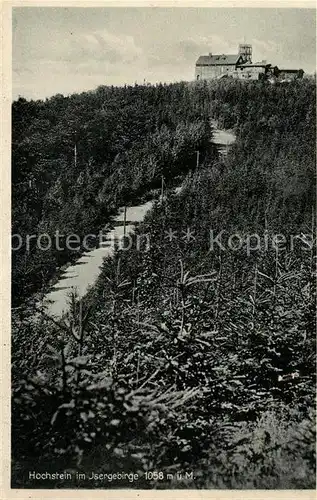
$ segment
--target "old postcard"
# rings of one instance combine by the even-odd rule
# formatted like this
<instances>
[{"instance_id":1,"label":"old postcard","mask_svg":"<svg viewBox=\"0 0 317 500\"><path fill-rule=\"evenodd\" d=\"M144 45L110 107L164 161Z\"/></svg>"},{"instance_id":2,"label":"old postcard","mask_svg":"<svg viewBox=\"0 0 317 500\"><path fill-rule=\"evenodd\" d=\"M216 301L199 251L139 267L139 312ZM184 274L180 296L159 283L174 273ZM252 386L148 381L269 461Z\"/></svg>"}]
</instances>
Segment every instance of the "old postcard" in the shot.
<instances>
[{"instance_id":1,"label":"old postcard","mask_svg":"<svg viewBox=\"0 0 317 500\"><path fill-rule=\"evenodd\" d=\"M3 226L11 243L11 269L3 301L4 348L8 382L4 407L5 435L11 421L11 437L6 446L3 498L152 497L177 498L311 498L316 484L315 424L316 362L316 270L315 164L316 160L316 18L313 4L223 3L98 3L3 3L4 62L10 58L3 82L6 126L3 137L10 161L4 168ZM3 273L10 268L3 259Z\"/></svg>"}]
</instances>

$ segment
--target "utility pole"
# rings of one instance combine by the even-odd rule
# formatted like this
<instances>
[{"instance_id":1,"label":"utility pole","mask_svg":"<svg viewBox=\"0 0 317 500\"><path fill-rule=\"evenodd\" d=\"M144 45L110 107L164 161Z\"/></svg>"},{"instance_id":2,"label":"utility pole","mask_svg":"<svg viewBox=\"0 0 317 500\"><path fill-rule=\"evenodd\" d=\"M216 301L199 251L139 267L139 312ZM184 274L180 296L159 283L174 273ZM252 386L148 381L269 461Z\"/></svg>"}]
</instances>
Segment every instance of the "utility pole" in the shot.
<instances>
[{"instance_id":1,"label":"utility pole","mask_svg":"<svg viewBox=\"0 0 317 500\"><path fill-rule=\"evenodd\" d=\"M199 159L200 153L198 149L196 152L197 157L196 155L196 169L198 169L199 165Z\"/></svg>"},{"instance_id":2,"label":"utility pole","mask_svg":"<svg viewBox=\"0 0 317 500\"><path fill-rule=\"evenodd\" d=\"M126 235L126 214L127 208L125 205L124 210L124 238Z\"/></svg>"},{"instance_id":3,"label":"utility pole","mask_svg":"<svg viewBox=\"0 0 317 500\"><path fill-rule=\"evenodd\" d=\"M161 200L163 203L164 188L164 177L162 174L161 179Z\"/></svg>"},{"instance_id":4,"label":"utility pole","mask_svg":"<svg viewBox=\"0 0 317 500\"><path fill-rule=\"evenodd\" d=\"M74 151L74 158L75 168L77 168L77 145L75 142Z\"/></svg>"}]
</instances>

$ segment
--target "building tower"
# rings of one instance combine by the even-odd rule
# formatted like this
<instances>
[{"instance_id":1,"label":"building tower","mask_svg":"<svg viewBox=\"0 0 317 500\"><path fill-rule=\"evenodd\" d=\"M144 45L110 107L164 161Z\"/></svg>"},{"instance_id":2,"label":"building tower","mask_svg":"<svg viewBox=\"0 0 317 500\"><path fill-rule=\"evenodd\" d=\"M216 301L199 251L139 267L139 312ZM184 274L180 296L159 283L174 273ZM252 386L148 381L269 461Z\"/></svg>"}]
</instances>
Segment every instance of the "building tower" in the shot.
<instances>
[{"instance_id":1,"label":"building tower","mask_svg":"<svg viewBox=\"0 0 317 500\"><path fill-rule=\"evenodd\" d=\"M252 45L243 43L244 44L239 44L239 56L242 56L243 60L243 63L252 63Z\"/></svg>"}]
</instances>

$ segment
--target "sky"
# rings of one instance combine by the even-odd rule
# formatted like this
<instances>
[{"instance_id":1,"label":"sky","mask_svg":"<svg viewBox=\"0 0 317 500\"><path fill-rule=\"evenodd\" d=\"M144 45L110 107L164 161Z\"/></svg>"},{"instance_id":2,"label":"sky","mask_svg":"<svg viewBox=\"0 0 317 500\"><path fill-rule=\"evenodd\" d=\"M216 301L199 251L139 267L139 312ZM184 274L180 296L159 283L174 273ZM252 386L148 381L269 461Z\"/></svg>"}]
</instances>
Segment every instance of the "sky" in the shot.
<instances>
[{"instance_id":1,"label":"sky","mask_svg":"<svg viewBox=\"0 0 317 500\"><path fill-rule=\"evenodd\" d=\"M243 8L165 8L149 7L93 8L19 7L13 9L12 58L12 97L16 100L20 96L30 99L42 99L58 93L65 95L93 89L100 85L120 85L147 82L170 82L194 79L195 62L200 55L211 53L237 54L238 44L244 42L253 44L253 62L262 60L286 68L301 68L308 73L316 71L316 28L315 9Z\"/></svg>"}]
</instances>

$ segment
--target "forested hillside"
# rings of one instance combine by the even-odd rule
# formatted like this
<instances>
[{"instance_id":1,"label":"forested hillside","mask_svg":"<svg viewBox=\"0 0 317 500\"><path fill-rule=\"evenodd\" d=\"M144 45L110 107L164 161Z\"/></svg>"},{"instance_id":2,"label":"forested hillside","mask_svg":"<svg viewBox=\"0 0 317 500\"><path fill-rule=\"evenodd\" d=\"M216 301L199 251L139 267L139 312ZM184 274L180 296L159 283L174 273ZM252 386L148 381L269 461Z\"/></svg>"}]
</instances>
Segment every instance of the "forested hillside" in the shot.
<instances>
[{"instance_id":1,"label":"forested hillside","mask_svg":"<svg viewBox=\"0 0 317 500\"><path fill-rule=\"evenodd\" d=\"M43 103L20 100L13 104L14 135L13 210L14 232L90 232L104 223L115 208L158 187L163 173L170 186L176 177L183 180L183 188L177 196L170 190L164 200L158 201L133 236L148 235L150 246L117 251L113 258L106 260L99 281L82 302L74 299L69 317L54 321L45 316L37 323L30 320L31 306L23 306L19 317L13 316L13 486L35 486L28 476L29 464L38 462L38 472L71 470L73 475L68 481L36 481L37 487L136 488L315 488L315 232L315 82L308 79L275 86L260 82L225 81L150 87L106 88L66 98L57 96ZM35 252L30 256L14 255L13 278L19 291L12 289L19 301L47 282L62 256ZM218 157L209 142L212 137L210 119L217 120L222 127L235 130L238 138L225 158ZM106 474L125 471L139 474L137 481L89 478L91 471ZM199 148L202 160L196 167L196 152ZM76 480L74 470L88 475ZM41 270L44 284L34 280ZM74 143L77 147L77 159L74 163ZM33 178L32 188L23 183Z\"/></svg>"},{"instance_id":2,"label":"forested hillside","mask_svg":"<svg viewBox=\"0 0 317 500\"><path fill-rule=\"evenodd\" d=\"M13 233L21 236L23 244L21 250L13 252L13 281L12 294L14 303L18 304L36 291L46 286L58 266L77 256L79 252L63 251L36 251L35 237L30 242L31 251L26 251L27 235L39 235L46 232L53 240L57 229L61 235L77 234L82 238L87 234L94 233L108 222L110 216L120 205L131 202L160 184L162 174L169 180L195 166L197 149L206 155L210 147L210 136L208 112L198 105L197 95L184 84L170 86L140 86L120 88L101 87L94 91L68 97L58 95L44 101L27 101L21 98L12 104L12 131ZM20 242L15 236L14 247Z\"/></svg>"}]
</instances>

